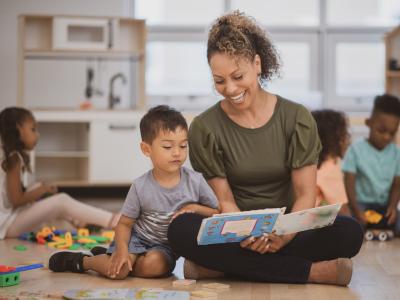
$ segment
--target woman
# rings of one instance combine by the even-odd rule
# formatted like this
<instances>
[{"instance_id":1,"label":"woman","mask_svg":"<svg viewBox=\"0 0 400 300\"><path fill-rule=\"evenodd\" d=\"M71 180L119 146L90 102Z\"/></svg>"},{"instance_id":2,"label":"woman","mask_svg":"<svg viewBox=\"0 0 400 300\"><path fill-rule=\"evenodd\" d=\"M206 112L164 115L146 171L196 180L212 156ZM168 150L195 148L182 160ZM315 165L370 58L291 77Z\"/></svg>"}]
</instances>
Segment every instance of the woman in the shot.
<instances>
[{"instance_id":1,"label":"woman","mask_svg":"<svg viewBox=\"0 0 400 300\"><path fill-rule=\"evenodd\" d=\"M315 206L316 168L321 147L315 122L309 112L302 106L272 94L263 89L260 82L270 80L280 69L275 49L261 28L253 20L239 12L235 11L216 20L209 33L207 55L216 90L224 99L194 119L189 131L190 157L193 168L202 173L216 194L223 213L255 209L286 206L288 211L298 211ZM334 225L321 229L283 236L271 234L258 238L251 237L239 243L198 246L196 240L202 217L195 214L185 214L174 220L169 227L169 240L173 249L180 255L185 257L185 277L198 278L221 276L232 276L255 281L304 283L313 282L346 285L350 282L352 271L351 257L358 253L363 239L361 227L352 218L338 217Z\"/></svg>"}]
</instances>

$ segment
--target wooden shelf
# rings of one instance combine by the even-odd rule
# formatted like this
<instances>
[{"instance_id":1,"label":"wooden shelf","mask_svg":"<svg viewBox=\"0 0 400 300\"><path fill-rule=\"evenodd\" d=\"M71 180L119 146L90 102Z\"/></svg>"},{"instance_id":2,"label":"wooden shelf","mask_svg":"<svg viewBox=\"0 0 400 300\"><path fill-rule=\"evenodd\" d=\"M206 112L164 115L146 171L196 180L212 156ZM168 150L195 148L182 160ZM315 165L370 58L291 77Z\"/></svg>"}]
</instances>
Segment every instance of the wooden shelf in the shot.
<instances>
[{"instance_id":1,"label":"wooden shelf","mask_svg":"<svg viewBox=\"0 0 400 300\"><path fill-rule=\"evenodd\" d=\"M41 152L36 152L35 155L38 158L88 158L89 156L89 152L87 151L39 151Z\"/></svg>"},{"instance_id":2,"label":"wooden shelf","mask_svg":"<svg viewBox=\"0 0 400 300\"><path fill-rule=\"evenodd\" d=\"M400 78L400 71L386 71L386 75L387 77L396 78Z\"/></svg>"},{"instance_id":3,"label":"wooden shelf","mask_svg":"<svg viewBox=\"0 0 400 300\"><path fill-rule=\"evenodd\" d=\"M385 77L385 92L391 94L395 96L400 97L400 86L399 82L400 78L400 70L393 71L388 68L396 69L396 68L400 67L400 26L398 26L389 32L385 36L385 62L386 66ZM397 60L397 66L394 64Z\"/></svg>"},{"instance_id":4,"label":"wooden shelf","mask_svg":"<svg viewBox=\"0 0 400 300\"><path fill-rule=\"evenodd\" d=\"M80 50L62 51L56 51L40 50L36 49L34 50L29 50L25 51L24 55L25 59L31 59L40 58L47 59L45 58L52 59L68 58L75 59L73 58L81 59L95 58L116 59L132 59L138 61L144 57L144 53L140 52L124 51L84 51Z\"/></svg>"}]
</instances>

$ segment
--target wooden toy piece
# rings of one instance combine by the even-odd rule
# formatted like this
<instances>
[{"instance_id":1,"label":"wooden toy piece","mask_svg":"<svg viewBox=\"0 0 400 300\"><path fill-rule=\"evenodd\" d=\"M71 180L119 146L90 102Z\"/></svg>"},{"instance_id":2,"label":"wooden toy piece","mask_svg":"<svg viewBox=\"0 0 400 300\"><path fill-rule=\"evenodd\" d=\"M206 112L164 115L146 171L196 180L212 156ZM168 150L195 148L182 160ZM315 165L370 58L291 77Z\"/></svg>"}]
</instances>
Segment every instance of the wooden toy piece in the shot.
<instances>
[{"instance_id":1,"label":"wooden toy piece","mask_svg":"<svg viewBox=\"0 0 400 300\"><path fill-rule=\"evenodd\" d=\"M218 296L218 294L214 292L203 290L197 290L191 292L191 300L196 300L200 299L205 300L205 299L210 300L217 300Z\"/></svg>"},{"instance_id":2,"label":"wooden toy piece","mask_svg":"<svg viewBox=\"0 0 400 300\"><path fill-rule=\"evenodd\" d=\"M172 286L174 287L185 288L190 286L196 284L196 280L184 279L179 279L181 280L176 280L172 282Z\"/></svg>"},{"instance_id":3,"label":"wooden toy piece","mask_svg":"<svg viewBox=\"0 0 400 300\"><path fill-rule=\"evenodd\" d=\"M43 267L43 264L31 264L31 265L16 267L10 267L2 265L0 265L0 287L4 287L16 285L20 282L20 272L26 271Z\"/></svg>"},{"instance_id":4,"label":"wooden toy piece","mask_svg":"<svg viewBox=\"0 0 400 300\"><path fill-rule=\"evenodd\" d=\"M230 289L230 285L226 284L216 283L206 283L208 284L203 284L202 287L208 290L214 291L217 292L221 292L226 291Z\"/></svg>"},{"instance_id":5,"label":"wooden toy piece","mask_svg":"<svg viewBox=\"0 0 400 300\"><path fill-rule=\"evenodd\" d=\"M365 232L364 236L367 241L370 241L376 239L382 242L384 242L393 238L394 237L394 233L393 230L387 229L369 229Z\"/></svg>"}]
</instances>

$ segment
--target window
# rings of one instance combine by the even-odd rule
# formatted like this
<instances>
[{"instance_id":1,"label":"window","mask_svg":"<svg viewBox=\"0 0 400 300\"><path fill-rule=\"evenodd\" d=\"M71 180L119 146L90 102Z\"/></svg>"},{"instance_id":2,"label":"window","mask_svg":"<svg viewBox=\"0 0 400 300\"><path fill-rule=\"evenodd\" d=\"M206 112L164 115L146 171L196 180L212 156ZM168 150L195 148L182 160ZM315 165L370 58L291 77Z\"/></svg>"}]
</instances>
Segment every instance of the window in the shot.
<instances>
[{"instance_id":1,"label":"window","mask_svg":"<svg viewBox=\"0 0 400 300\"><path fill-rule=\"evenodd\" d=\"M328 78L333 84L329 84L329 106L338 106L350 108L355 107L361 108L365 110L369 110L372 104L372 100L376 95L384 92L384 75L385 69L384 65L385 55L384 45L380 38L380 35L360 34L353 36L340 34L330 35L329 45L333 58L330 62L328 69L330 70Z\"/></svg>"},{"instance_id":2,"label":"window","mask_svg":"<svg viewBox=\"0 0 400 300\"><path fill-rule=\"evenodd\" d=\"M184 108L203 110L219 98L214 90L206 58L206 34L212 21L226 12L238 9L255 18L268 32L281 56L282 62L282 76L268 83L266 88L292 100L300 102L311 108L328 107L339 109L344 108L348 111L366 111L371 108L373 96L384 91L384 34L400 23L400 0L304 0L300 1L286 0L212 0L197 1L177 0L134 0L135 17L147 19L149 25L147 63L147 92L150 104L166 103Z\"/></svg>"},{"instance_id":3,"label":"window","mask_svg":"<svg viewBox=\"0 0 400 300\"><path fill-rule=\"evenodd\" d=\"M232 0L232 8L241 10L252 16L262 23L266 25L295 26L293 25L308 26L317 26L319 23L319 4L318 0L303 0L299 1L287 0Z\"/></svg>"},{"instance_id":4,"label":"window","mask_svg":"<svg viewBox=\"0 0 400 300\"><path fill-rule=\"evenodd\" d=\"M329 25L366 26L393 26L399 24L400 14L400 2L397 0L329 0L327 3L327 20Z\"/></svg>"},{"instance_id":5,"label":"window","mask_svg":"<svg viewBox=\"0 0 400 300\"><path fill-rule=\"evenodd\" d=\"M142 18L147 20L148 25L183 25L181 26L190 25L206 25L223 13L224 3L222 0L204 0L198 1L176 0L137 0L135 3L135 18Z\"/></svg>"}]
</instances>

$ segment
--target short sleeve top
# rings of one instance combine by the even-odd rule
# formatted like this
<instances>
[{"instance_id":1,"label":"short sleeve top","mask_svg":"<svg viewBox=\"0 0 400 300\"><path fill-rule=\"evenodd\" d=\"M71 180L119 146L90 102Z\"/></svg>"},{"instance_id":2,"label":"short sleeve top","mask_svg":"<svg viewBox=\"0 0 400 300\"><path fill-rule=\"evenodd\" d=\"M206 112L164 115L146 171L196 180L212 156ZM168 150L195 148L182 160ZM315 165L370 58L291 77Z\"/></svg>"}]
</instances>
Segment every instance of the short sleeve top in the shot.
<instances>
[{"instance_id":1,"label":"short sleeve top","mask_svg":"<svg viewBox=\"0 0 400 300\"><path fill-rule=\"evenodd\" d=\"M361 139L350 146L345 155L342 166L344 172L352 173L356 175L355 189L357 201L363 203L375 203L386 206L389 200L390 191L394 178L400 176L400 149L393 143L389 143L383 150L378 150L369 143L367 139Z\"/></svg>"},{"instance_id":2,"label":"short sleeve top","mask_svg":"<svg viewBox=\"0 0 400 300\"><path fill-rule=\"evenodd\" d=\"M216 177L227 178L238 206L242 210L248 210L286 206L290 210L293 203L293 197L290 170L317 163L321 146L315 121L309 111L303 106L278 96L272 118L261 127L254 129L245 128L232 121L222 109L219 102L195 118L191 124L189 131L189 150L191 164L196 171L201 172L207 180Z\"/></svg>"}]
</instances>

